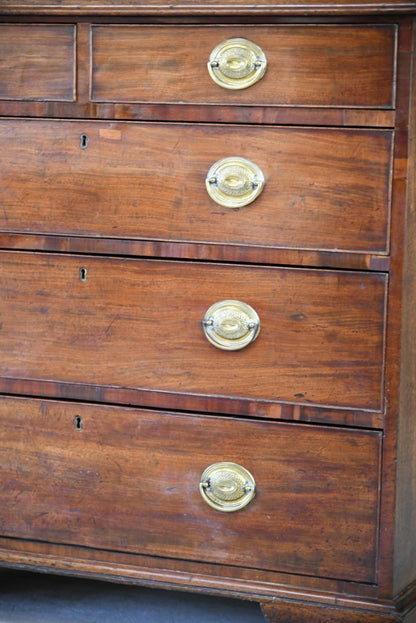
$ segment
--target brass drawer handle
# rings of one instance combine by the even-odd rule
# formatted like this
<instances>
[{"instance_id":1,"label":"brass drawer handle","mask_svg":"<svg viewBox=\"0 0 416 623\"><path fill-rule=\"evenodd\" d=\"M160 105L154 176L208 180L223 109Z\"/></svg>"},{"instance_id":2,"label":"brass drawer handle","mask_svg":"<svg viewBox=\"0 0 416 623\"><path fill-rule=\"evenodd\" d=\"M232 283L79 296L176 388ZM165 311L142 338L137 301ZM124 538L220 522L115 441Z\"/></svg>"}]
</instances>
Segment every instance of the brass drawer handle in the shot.
<instances>
[{"instance_id":1,"label":"brass drawer handle","mask_svg":"<svg viewBox=\"0 0 416 623\"><path fill-rule=\"evenodd\" d=\"M254 498L256 490L255 480L248 470L240 465L229 462L219 462L211 465L205 469L201 477L199 486L202 497L206 503L215 509L226 512L232 512L243 508Z\"/></svg>"},{"instance_id":2,"label":"brass drawer handle","mask_svg":"<svg viewBox=\"0 0 416 623\"><path fill-rule=\"evenodd\" d=\"M228 157L218 161L213 164L208 172L206 179L206 188L209 195L215 202L222 206L229 208L240 208L253 202L262 192L264 185L264 177L260 168L252 162L244 158L238 157Z\"/></svg>"},{"instance_id":3,"label":"brass drawer handle","mask_svg":"<svg viewBox=\"0 0 416 623\"><path fill-rule=\"evenodd\" d=\"M231 38L218 45L212 50L208 64L208 70L210 75L214 82L224 88L235 90L247 88L259 81L263 76L266 70L267 64L267 60L263 51L259 46L248 40L243 38Z\"/></svg>"},{"instance_id":4,"label":"brass drawer handle","mask_svg":"<svg viewBox=\"0 0 416 623\"><path fill-rule=\"evenodd\" d=\"M260 320L258 315L254 309L249 305L243 302L235 300L224 300L215 303L207 310L202 323L205 335L209 342L218 348L224 350L239 350L245 347L256 339L260 330Z\"/></svg>"}]
</instances>

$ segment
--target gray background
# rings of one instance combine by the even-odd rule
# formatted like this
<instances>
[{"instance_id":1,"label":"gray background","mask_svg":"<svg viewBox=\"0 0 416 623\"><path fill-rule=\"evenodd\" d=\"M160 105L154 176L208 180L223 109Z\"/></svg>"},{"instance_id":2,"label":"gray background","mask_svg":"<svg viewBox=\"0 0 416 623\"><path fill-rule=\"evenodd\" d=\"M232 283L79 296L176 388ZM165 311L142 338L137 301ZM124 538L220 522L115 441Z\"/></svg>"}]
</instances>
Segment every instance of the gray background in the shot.
<instances>
[{"instance_id":1,"label":"gray background","mask_svg":"<svg viewBox=\"0 0 416 623\"><path fill-rule=\"evenodd\" d=\"M188 593L115 584L93 580L25 572L0 568L0 623L175 623L265 623L259 605L252 602Z\"/></svg>"}]
</instances>

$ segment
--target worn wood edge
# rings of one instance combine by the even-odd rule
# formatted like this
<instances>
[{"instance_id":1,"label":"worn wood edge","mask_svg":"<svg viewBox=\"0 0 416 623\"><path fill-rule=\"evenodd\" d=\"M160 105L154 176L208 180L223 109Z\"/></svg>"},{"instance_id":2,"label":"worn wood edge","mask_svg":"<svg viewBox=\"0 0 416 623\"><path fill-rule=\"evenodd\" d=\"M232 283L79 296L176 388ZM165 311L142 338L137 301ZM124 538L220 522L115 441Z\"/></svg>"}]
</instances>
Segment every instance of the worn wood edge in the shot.
<instances>
[{"instance_id":1,"label":"worn wood edge","mask_svg":"<svg viewBox=\"0 0 416 623\"><path fill-rule=\"evenodd\" d=\"M404 249L405 259L403 279L403 300L402 323L403 329L401 343L400 397L399 408L400 414L398 428L397 472L396 508L397 516L395 528L394 571L394 589L396 593L404 588L416 571L416 542L410 543L408 536L414 521L416 509L416 434L415 413L416 387L416 323L415 314L416 292L415 257L416 243L416 182L414 172L416 160L416 62L412 69L411 122L409 137L408 188ZM413 47L416 47L416 22L414 22Z\"/></svg>"},{"instance_id":2,"label":"worn wood edge","mask_svg":"<svg viewBox=\"0 0 416 623\"><path fill-rule=\"evenodd\" d=\"M265 2L253 4L249 2L234 3L230 1L221 3L201 2L188 3L180 2L138 2L134 0L130 2L113 2L104 0L92 3L86 3L75 0L65 0L58 3L29 1L3 0L0 10L0 14L25 14L72 15L76 13L110 15L145 15L151 13L162 15L200 15L204 14L215 15L240 15L249 13L255 15L347 15L352 13L358 15L399 13L403 14L416 13L416 7L415 2L342 2L333 3L311 2Z\"/></svg>"},{"instance_id":3,"label":"worn wood edge","mask_svg":"<svg viewBox=\"0 0 416 623\"><path fill-rule=\"evenodd\" d=\"M414 607L401 612L394 603L380 606L376 612L374 607L369 608L364 604L355 604L351 606L339 603L333 604L316 604L318 603L291 601L277 598L272 601L261 602L261 608L267 623L302 623L306 622L313 623L413 623L414 619L410 620L416 612Z\"/></svg>"},{"instance_id":4,"label":"worn wood edge","mask_svg":"<svg viewBox=\"0 0 416 623\"><path fill-rule=\"evenodd\" d=\"M246 245L228 245L205 242L174 242L170 241L71 236L55 234L36 234L12 232L0 232L0 250L38 251L67 253L140 257L155 257L176 260L196 260L264 264L319 268L389 272L390 260L389 256L382 254L347 251L328 251L324 250L250 246Z\"/></svg>"},{"instance_id":5,"label":"worn wood edge","mask_svg":"<svg viewBox=\"0 0 416 623\"><path fill-rule=\"evenodd\" d=\"M330 424L360 428L383 429L384 413L324 405L308 405L232 397L179 393L157 390L126 388L45 380L0 377L0 394L20 397L28 395L37 398L103 404L169 411L194 412L231 416L236 416L321 424Z\"/></svg>"},{"instance_id":6,"label":"worn wood edge","mask_svg":"<svg viewBox=\"0 0 416 623\"><path fill-rule=\"evenodd\" d=\"M276 571L268 571L220 564L161 557L136 553L94 549L83 546L69 545L0 536L0 567L14 565L2 561L1 552L9 552L14 554L13 560L17 560L15 555L19 556L19 565L34 556L46 556L51 560L68 559L108 565L123 565L129 568L162 571L173 575L178 571L188 577L198 577L211 578L208 585L218 580L220 588L227 585L227 581L230 577L236 582L235 586L240 584L245 587L251 586L258 593L258 587L273 588L267 594L267 599L272 598L276 591L284 591L289 595L294 591L295 596L299 593L318 596L327 595L336 595L371 602L378 599L378 585L321 577L314 575L303 576ZM123 583L125 579L116 577L114 581ZM247 589L247 598L250 599L251 591ZM32 571L38 570L33 566Z\"/></svg>"},{"instance_id":7,"label":"worn wood edge","mask_svg":"<svg viewBox=\"0 0 416 623\"><path fill-rule=\"evenodd\" d=\"M338 609L343 609L355 615L365 613L372 618L354 619L354 623L358 623L362 620L371 623L407 622L407 616L415 612L416 602L416 582L395 600L381 600L377 598L376 586L366 585L363 596L353 594L354 584L348 583L351 593L330 590L319 590L305 587L304 578L299 577L297 585L285 584L281 581L284 575L274 582L269 576L265 581L240 577L232 577L233 570L228 570L224 575L196 572L194 564L186 570L186 562L181 562L181 570L166 567L163 558L153 559L152 566L146 565L143 557L138 556L136 562L130 554L131 562L119 562L105 559L105 552L100 552L101 560L94 559L89 549L70 548L60 545L55 553L53 544L42 544L43 552L34 551L36 543L14 540L10 541L10 547L6 547L5 539L0 548L0 563L3 567L56 574L98 579L113 582L169 589L208 593L260 602L263 608L271 613L276 609L299 607L304 604L311 608L310 612L329 612L332 616L327 623L353 623L348 619L332 617ZM299 620L312 622L316 621L308 618ZM324 623L328 620L316 619L320 623ZM66 553L60 552L65 547ZM278 623L285 623L281 618Z\"/></svg>"},{"instance_id":8,"label":"worn wood edge","mask_svg":"<svg viewBox=\"0 0 416 623\"><path fill-rule=\"evenodd\" d=\"M298 589L288 586L249 580L245 580L165 569L161 566L153 569L143 566L87 560L77 557L25 552L15 552L0 548L0 562L10 568L101 580L112 582L165 589L182 590L242 599L259 602L266 619L271 623L275 621L293 623L303 623L306 619L311 623L377 623L393 623L406 622L408 615L414 613L416 594L413 588L413 603L403 611L399 611L395 603L351 596ZM303 618L281 618L292 614L294 610ZM308 618L304 619L305 609Z\"/></svg>"},{"instance_id":9,"label":"worn wood edge","mask_svg":"<svg viewBox=\"0 0 416 623\"><path fill-rule=\"evenodd\" d=\"M406 587L400 594L395 596L395 603L398 610L406 612L412 611L416 609L416 579L411 585ZM416 610L415 613L416 616Z\"/></svg>"},{"instance_id":10,"label":"worn wood edge","mask_svg":"<svg viewBox=\"0 0 416 623\"><path fill-rule=\"evenodd\" d=\"M292 125L315 126L326 125L346 128L350 127L392 129L395 123L396 111L392 109L372 108L362 108L294 106L252 106L191 103L187 104L180 104L161 102L148 103L132 102L99 102L91 101L87 92L89 86L84 84L78 89L78 102L72 102L45 100L14 100L0 99L0 116L5 117L15 116L33 118L42 117L73 119L87 118L104 120L189 123L201 122L208 123L218 123L218 112L220 108L222 121L231 124L241 124L243 118L245 123L268 125Z\"/></svg>"},{"instance_id":11,"label":"worn wood edge","mask_svg":"<svg viewBox=\"0 0 416 623\"><path fill-rule=\"evenodd\" d=\"M277 583L215 575L163 568L163 558L158 559L160 566L150 568L143 565L93 560L76 556L32 552L28 550L14 551L0 548L0 563L4 566L21 569L66 575L95 578L120 583L127 583L153 587L190 590L194 592L202 592L257 601L270 605L278 600L291 603L304 602L324 607L334 606L356 610L361 609L378 614L391 611L394 605L387 601L380 601L371 598L305 589Z\"/></svg>"}]
</instances>

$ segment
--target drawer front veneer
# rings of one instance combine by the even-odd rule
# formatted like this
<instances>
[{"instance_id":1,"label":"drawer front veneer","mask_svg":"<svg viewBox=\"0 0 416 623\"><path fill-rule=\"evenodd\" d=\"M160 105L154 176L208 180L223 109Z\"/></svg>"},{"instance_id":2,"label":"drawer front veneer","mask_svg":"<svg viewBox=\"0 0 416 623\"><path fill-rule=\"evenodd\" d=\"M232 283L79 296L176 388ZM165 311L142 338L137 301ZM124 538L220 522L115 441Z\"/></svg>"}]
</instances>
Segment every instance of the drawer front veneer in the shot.
<instances>
[{"instance_id":1,"label":"drawer front veneer","mask_svg":"<svg viewBox=\"0 0 416 623\"><path fill-rule=\"evenodd\" d=\"M2 252L0 267L0 283L2 298L0 309L1 341L0 371L2 376L167 391L165 406L169 405L169 393L284 401L380 410L381 406L386 284L386 275L355 272L262 267L151 260L142 260ZM230 352L216 348L205 337L201 321L212 304L226 300L238 300L250 305L258 314L261 325L260 334L254 342L241 350Z\"/></svg>"},{"instance_id":2,"label":"drawer front veneer","mask_svg":"<svg viewBox=\"0 0 416 623\"><path fill-rule=\"evenodd\" d=\"M0 143L4 145L0 158L3 182L0 188L0 228L5 231L195 242L213 244L356 251L386 253L388 249L393 135L389 131L202 125L46 121L32 120L2 120L0 124ZM230 157L244 158L259 167L264 177L264 189L252 203L236 209L220 205L209 196L206 186L207 176L213 164Z\"/></svg>"},{"instance_id":3,"label":"drawer front veneer","mask_svg":"<svg viewBox=\"0 0 416 623\"><path fill-rule=\"evenodd\" d=\"M0 402L2 494L2 535L126 552L131 552L263 569L368 582L374 580L378 507L378 482L381 436L378 432L195 416L88 405L3 398ZM234 512L220 512L206 504L199 492L199 483L206 466L226 460L241 465L250 471L256 482L256 496L245 508Z\"/></svg>"},{"instance_id":4,"label":"drawer front veneer","mask_svg":"<svg viewBox=\"0 0 416 623\"><path fill-rule=\"evenodd\" d=\"M75 97L75 56L76 34L75 27L70 25L14 24L0 25L0 99L13 100L26 100L73 101Z\"/></svg>"},{"instance_id":5,"label":"drawer front veneer","mask_svg":"<svg viewBox=\"0 0 416 623\"><path fill-rule=\"evenodd\" d=\"M255 26L124 26L94 26L92 32L92 100L99 102L198 103L260 105L390 108L394 106L394 92L396 31L394 26L385 25L367 26L319 25ZM230 90L216 84L209 75L207 65L212 51L220 44L231 38L247 39L261 48L267 58L267 68L264 76L254 85L244 89Z\"/></svg>"}]
</instances>

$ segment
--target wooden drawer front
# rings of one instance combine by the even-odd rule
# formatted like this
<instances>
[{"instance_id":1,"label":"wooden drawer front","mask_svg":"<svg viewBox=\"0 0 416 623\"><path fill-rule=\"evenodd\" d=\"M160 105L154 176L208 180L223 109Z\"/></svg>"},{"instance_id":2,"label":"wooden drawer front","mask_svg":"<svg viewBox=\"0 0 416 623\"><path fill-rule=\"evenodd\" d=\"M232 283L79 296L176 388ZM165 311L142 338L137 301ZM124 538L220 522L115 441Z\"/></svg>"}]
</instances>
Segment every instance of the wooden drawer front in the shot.
<instances>
[{"instance_id":1,"label":"wooden drawer front","mask_svg":"<svg viewBox=\"0 0 416 623\"><path fill-rule=\"evenodd\" d=\"M0 256L1 315L0 372L6 377L49 380L159 390L174 393L190 393L365 408L380 409L381 402L386 277L380 274L224 265L152 260L134 260L2 252ZM257 340L242 350L231 352L218 349L209 343L203 333L201 322L211 305L227 299L243 301L253 307L260 317L261 331Z\"/></svg>"},{"instance_id":2,"label":"wooden drawer front","mask_svg":"<svg viewBox=\"0 0 416 623\"><path fill-rule=\"evenodd\" d=\"M374 581L380 444L380 433L312 426L239 421L216 417L190 416L86 405L14 399L3 399L0 403L1 466L2 478L1 533L7 536L218 563L361 581ZM243 509L228 514L209 507L199 493L200 477L207 466L225 460L242 465L251 472L256 482L256 497Z\"/></svg>"},{"instance_id":3,"label":"wooden drawer front","mask_svg":"<svg viewBox=\"0 0 416 623\"><path fill-rule=\"evenodd\" d=\"M71 25L26 25L8 24L0 26L0 99L33 100L49 100L72 101L75 97L74 79L75 75L75 27Z\"/></svg>"},{"instance_id":4,"label":"wooden drawer front","mask_svg":"<svg viewBox=\"0 0 416 623\"><path fill-rule=\"evenodd\" d=\"M257 27L240 25L222 27L190 26L94 26L92 32L92 100L106 102L149 102L243 104L366 107L379 107L388 108L394 106L395 45L396 31L394 26L379 25L375 26L303 26L298 25ZM267 69L263 78L254 85L242 90L230 90L217 85L209 76L207 65L211 52L219 44L232 37L247 39L260 46L267 58Z\"/></svg>"},{"instance_id":5,"label":"wooden drawer front","mask_svg":"<svg viewBox=\"0 0 416 623\"><path fill-rule=\"evenodd\" d=\"M0 141L5 146L0 155L3 183L0 189L1 225L2 230L114 237L317 249L386 252L390 209L392 133L387 131L227 126L205 126L128 123L20 121L6 120L0 122ZM265 177L264 191L254 202L237 210L221 206L208 196L205 181L210 167L224 157L239 156L259 165Z\"/></svg>"}]
</instances>

